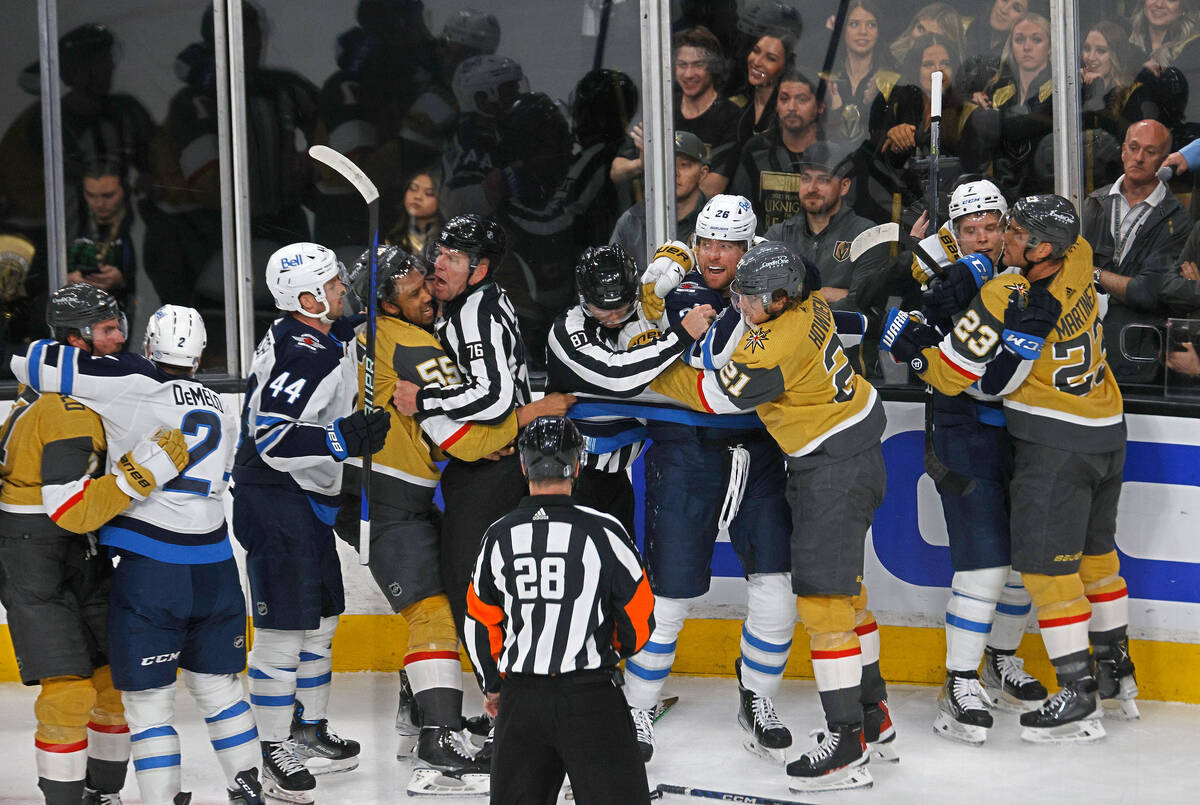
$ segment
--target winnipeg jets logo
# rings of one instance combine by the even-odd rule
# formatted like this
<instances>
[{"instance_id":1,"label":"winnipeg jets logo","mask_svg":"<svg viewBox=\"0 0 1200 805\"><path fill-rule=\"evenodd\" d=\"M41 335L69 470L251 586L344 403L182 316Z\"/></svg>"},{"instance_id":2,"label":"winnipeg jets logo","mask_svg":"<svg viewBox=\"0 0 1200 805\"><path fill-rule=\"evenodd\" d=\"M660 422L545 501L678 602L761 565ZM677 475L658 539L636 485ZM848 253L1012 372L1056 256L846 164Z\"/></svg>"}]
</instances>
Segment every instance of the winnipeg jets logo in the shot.
<instances>
[{"instance_id":1,"label":"winnipeg jets logo","mask_svg":"<svg viewBox=\"0 0 1200 805\"><path fill-rule=\"evenodd\" d=\"M768 339L769 330L763 329L758 330L750 329L747 333L744 347L752 354L759 348L765 348L765 344Z\"/></svg>"},{"instance_id":2,"label":"winnipeg jets logo","mask_svg":"<svg viewBox=\"0 0 1200 805\"><path fill-rule=\"evenodd\" d=\"M293 336L294 341L300 346L308 349L314 352L325 348L318 338L308 333Z\"/></svg>"}]
</instances>

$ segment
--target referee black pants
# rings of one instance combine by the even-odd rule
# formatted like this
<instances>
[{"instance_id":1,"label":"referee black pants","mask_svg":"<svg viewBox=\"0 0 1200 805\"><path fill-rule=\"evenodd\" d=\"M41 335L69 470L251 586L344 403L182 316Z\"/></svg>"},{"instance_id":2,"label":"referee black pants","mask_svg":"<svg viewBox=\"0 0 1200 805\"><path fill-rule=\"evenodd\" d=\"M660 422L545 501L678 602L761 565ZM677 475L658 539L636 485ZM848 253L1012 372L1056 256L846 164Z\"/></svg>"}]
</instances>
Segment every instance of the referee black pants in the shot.
<instances>
[{"instance_id":1,"label":"referee black pants","mask_svg":"<svg viewBox=\"0 0 1200 805\"><path fill-rule=\"evenodd\" d=\"M561 676L509 674L502 685L491 772L491 805L554 805L566 773L570 777L575 801L581 805L637 805L650 802L645 768L638 753L634 729L626 699L608 671L583 671Z\"/></svg>"},{"instance_id":2,"label":"referee black pants","mask_svg":"<svg viewBox=\"0 0 1200 805\"><path fill-rule=\"evenodd\" d=\"M496 461L482 460L470 463L451 459L443 471L441 485L445 509L440 528L440 570L443 587L448 597L458 633L462 637L466 603L466 594L484 533L493 522L512 511L528 492L528 487L520 468L519 458L515 454Z\"/></svg>"}]
</instances>

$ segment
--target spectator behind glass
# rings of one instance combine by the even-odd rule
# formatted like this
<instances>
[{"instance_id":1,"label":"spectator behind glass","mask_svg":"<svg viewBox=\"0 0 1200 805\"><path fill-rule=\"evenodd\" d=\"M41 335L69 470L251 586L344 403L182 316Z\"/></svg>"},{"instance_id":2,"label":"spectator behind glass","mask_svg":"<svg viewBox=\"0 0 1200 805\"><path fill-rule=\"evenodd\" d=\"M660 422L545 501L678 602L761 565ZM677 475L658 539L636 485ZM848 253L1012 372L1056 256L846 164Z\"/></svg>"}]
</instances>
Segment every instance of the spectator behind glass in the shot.
<instances>
[{"instance_id":1,"label":"spectator behind glass","mask_svg":"<svg viewBox=\"0 0 1200 805\"><path fill-rule=\"evenodd\" d=\"M1015 22L1028 11L1028 0L994 0L988 15L977 15L966 30L964 51L965 57L960 85L965 94L969 95L982 90L999 69L1002 54Z\"/></svg>"},{"instance_id":2,"label":"spectator behind glass","mask_svg":"<svg viewBox=\"0 0 1200 805\"><path fill-rule=\"evenodd\" d=\"M841 57L827 80L827 133L830 139L848 141L855 144L867 136L868 111L880 92L887 96L899 78L899 74L890 69L890 53L881 45L880 30L881 10L875 0L852 0L848 3L842 38Z\"/></svg>"},{"instance_id":3,"label":"spectator behind glass","mask_svg":"<svg viewBox=\"0 0 1200 805\"><path fill-rule=\"evenodd\" d=\"M1093 24L1086 34L1081 47L1081 79L1083 83L1082 105L1084 129L1102 129L1121 141L1129 125L1143 119L1158 119L1161 110L1154 96L1153 88L1135 80L1134 74L1138 69L1136 51L1126 38L1124 30L1116 23L1105 20Z\"/></svg>"},{"instance_id":4,"label":"spectator behind glass","mask_svg":"<svg viewBox=\"0 0 1200 805\"><path fill-rule=\"evenodd\" d=\"M739 147L753 136L762 133L776 122L776 99L780 78L786 70L795 64L796 39L789 35L766 35L759 38L753 45L746 58L746 79L738 94L730 99L734 104L744 108L738 123L737 140Z\"/></svg>"},{"instance_id":5,"label":"spectator behind glass","mask_svg":"<svg viewBox=\"0 0 1200 805\"><path fill-rule=\"evenodd\" d=\"M1182 145L1195 137L1195 130L1179 131L1180 123L1200 121L1200 94L1188 89L1200 84L1200 11L1195 0L1144 0L1142 8L1133 14L1130 42L1145 55L1144 69L1137 76L1138 80L1154 88L1155 97L1162 108L1159 119L1172 130Z\"/></svg>"},{"instance_id":6,"label":"spectator behind glass","mask_svg":"<svg viewBox=\"0 0 1200 805\"><path fill-rule=\"evenodd\" d=\"M924 6L915 13L908 27L890 46L890 51L894 64L903 65L914 44L920 37L931 34L943 36L952 43L954 52L962 53L964 49L964 28L962 19L957 11L948 4L939 2Z\"/></svg>"},{"instance_id":7,"label":"spectator behind glass","mask_svg":"<svg viewBox=\"0 0 1200 805\"><path fill-rule=\"evenodd\" d=\"M85 208L78 226L79 236L68 251L67 283L85 282L113 294L127 314L133 313L126 306L131 302L136 273L136 260L130 232L133 216L121 178L123 171L118 158L104 157L91 163L84 170L81 187Z\"/></svg>"},{"instance_id":8,"label":"spectator behind glass","mask_svg":"<svg viewBox=\"0 0 1200 805\"><path fill-rule=\"evenodd\" d=\"M387 244L398 246L410 254L421 255L428 241L435 240L445 220L440 211L439 199L441 178L436 168L424 168L412 175L406 184L403 199L403 207L395 223L388 232L385 240Z\"/></svg>"}]
</instances>

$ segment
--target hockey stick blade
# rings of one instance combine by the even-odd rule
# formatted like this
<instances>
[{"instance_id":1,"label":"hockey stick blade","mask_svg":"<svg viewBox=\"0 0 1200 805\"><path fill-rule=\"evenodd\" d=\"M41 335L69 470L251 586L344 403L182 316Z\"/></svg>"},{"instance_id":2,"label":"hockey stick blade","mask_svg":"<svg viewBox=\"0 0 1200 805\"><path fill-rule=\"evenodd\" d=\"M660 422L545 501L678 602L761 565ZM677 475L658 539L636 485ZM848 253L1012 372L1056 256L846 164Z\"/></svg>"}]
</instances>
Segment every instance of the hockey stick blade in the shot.
<instances>
[{"instance_id":1,"label":"hockey stick blade","mask_svg":"<svg viewBox=\"0 0 1200 805\"><path fill-rule=\"evenodd\" d=\"M855 237L851 244L850 257L851 261L855 261L870 249L881 245L897 243L908 249L938 277L944 276L945 270L910 234L902 229L898 223L890 222L866 229Z\"/></svg>"},{"instance_id":2,"label":"hockey stick blade","mask_svg":"<svg viewBox=\"0 0 1200 805\"><path fill-rule=\"evenodd\" d=\"M769 797L760 797L755 795L735 793L666 784L658 784L654 790L660 794L672 794L732 802L745 803L752 805L814 805L813 803L794 800L787 800Z\"/></svg>"},{"instance_id":3,"label":"hockey stick blade","mask_svg":"<svg viewBox=\"0 0 1200 805\"><path fill-rule=\"evenodd\" d=\"M325 145L312 145L307 152L315 160L331 168L352 184L368 205L379 199L379 191L375 185L360 168L344 155Z\"/></svg>"}]
</instances>

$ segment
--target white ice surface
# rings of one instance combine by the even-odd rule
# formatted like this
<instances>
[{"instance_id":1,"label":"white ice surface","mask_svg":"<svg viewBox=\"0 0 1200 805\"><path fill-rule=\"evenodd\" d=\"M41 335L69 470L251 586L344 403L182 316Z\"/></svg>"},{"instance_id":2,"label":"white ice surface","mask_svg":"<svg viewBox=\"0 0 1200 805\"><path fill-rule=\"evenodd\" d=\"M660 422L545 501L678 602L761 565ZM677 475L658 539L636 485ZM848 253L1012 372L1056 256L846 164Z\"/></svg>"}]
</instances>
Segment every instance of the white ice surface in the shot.
<instances>
[{"instance_id":1,"label":"white ice surface","mask_svg":"<svg viewBox=\"0 0 1200 805\"><path fill-rule=\"evenodd\" d=\"M901 764L872 764L874 789L824 794L790 794L784 770L745 751L736 718L736 683L731 679L671 677L664 694L681 696L678 705L657 724L657 751L647 770L651 781L815 803L918 803L1032 805L1036 803L1103 805L1110 803L1194 803L1200 774L1196 767L1200 706L1141 701L1141 722L1105 721L1108 737L1095 745L1039 746L1020 741L1015 715L999 712L988 743L979 749L955 744L932 734L937 689L929 687L892 686L889 699L897 731ZM336 731L364 743L362 766L353 772L318 778L317 803L324 805L366 805L403 802L481 805L486 799L408 798L404 791L411 765L394 759L397 738L393 730L397 677L389 673L336 674L333 686L331 722ZM32 747L34 689L7 682L0 685L0 803L40 804ZM203 724L182 685L178 697L178 728L183 743L184 789L194 792L193 805L226 805L220 769L208 744ZM786 680L775 704L796 738L794 754L810 746L809 730L821 725L820 707L813 682ZM122 797L127 805L141 803L132 771ZM668 796L663 802L705 801ZM465 689L474 690L471 677L464 677ZM469 693L468 711L477 700Z\"/></svg>"}]
</instances>

